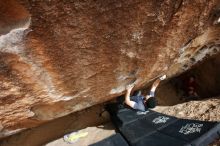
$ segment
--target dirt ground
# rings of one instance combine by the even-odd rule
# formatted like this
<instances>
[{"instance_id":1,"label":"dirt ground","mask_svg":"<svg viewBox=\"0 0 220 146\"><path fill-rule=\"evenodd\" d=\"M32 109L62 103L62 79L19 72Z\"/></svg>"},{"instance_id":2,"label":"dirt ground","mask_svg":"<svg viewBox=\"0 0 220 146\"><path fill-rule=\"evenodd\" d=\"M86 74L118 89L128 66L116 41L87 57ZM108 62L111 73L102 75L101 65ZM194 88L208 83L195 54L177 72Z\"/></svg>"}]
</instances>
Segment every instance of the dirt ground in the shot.
<instances>
[{"instance_id":1,"label":"dirt ground","mask_svg":"<svg viewBox=\"0 0 220 146\"><path fill-rule=\"evenodd\" d=\"M65 142L64 142L63 138L56 140L45 145L46 146L87 146L91 144L95 143L114 134L115 133L114 126L113 127L112 123L106 123L108 124L97 126L99 127L88 127L84 129L80 130L80 132L88 132L88 135L85 137L81 138L73 144L69 144Z\"/></svg>"}]
</instances>

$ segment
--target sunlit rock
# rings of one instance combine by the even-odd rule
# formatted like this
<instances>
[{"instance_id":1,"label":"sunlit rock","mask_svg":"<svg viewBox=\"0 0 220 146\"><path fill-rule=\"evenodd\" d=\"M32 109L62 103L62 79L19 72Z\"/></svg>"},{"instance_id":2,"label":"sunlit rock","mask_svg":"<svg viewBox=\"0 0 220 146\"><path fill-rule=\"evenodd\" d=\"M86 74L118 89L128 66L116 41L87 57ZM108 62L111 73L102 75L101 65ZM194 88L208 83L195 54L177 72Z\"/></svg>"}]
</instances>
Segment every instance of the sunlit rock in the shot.
<instances>
[{"instance_id":1,"label":"sunlit rock","mask_svg":"<svg viewBox=\"0 0 220 146\"><path fill-rule=\"evenodd\" d=\"M127 84L134 82L136 83L136 89L144 86L152 81L159 76L165 74L170 78L187 70L194 64L204 59L207 54L211 55L219 52L219 26L217 22L219 18L217 14L219 1L215 0L211 1L203 1L169 0L159 1L151 0L147 1L121 0L114 1L110 0L86 1L61 1L57 0L45 1L32 0L28 1L24 0L20 0L19 3L13 1L7 2L2 0L0 10L4 17L0 17L0 26L6 26L1 28L0 45L0 113L1 135L6 136L12 132L39 125L39 124L68 114L112 99L119 95L123 94ZM22 21L11 21L21 17ZM16 8L16 13L11 9Z\"/></svg>"}]
</instances>

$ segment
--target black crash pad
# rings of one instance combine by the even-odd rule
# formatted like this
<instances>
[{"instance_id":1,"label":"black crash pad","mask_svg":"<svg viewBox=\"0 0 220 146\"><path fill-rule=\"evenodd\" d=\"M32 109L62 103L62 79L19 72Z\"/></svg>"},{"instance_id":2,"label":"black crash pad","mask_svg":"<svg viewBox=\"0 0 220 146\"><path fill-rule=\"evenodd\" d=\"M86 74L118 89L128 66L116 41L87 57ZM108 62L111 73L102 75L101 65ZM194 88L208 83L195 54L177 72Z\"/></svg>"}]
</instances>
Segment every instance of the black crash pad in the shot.
<instances>
[{"instance_id":1,"label":"black crash pad","mask_svg":"<svg viewBox=\"0 0 220 146\"><path fill-rule=\"evenodd\" d=\"M178 119L174 117L169 116L158 113L157 112L149 111L146 115L142 115L139 119L132 122L124 126L119 127L119 129L128 140L130 143L134 143L143 137L145 137L151 134L156 132L161 129L177 121Z\"/></svg>"},{"instance_id":2,"label":"black crash pad","mask_svg":"<svg viewBox=\"0 0 220 146\"><path fill-rule=\"evenodd\" d=\"M160 132L171 136L185 141L189 143L194 143L192 144L201 146L202 144L205 145L209 144L211 142L220 135L217 134L220 132L220 124L216 122L210 122L194 120L181 119L176 122L158 131Z\"/></svg>"},{"instance_id":3,"label":"black crash pad","mask_svg":"<svg viewBox=\"0 0 220 146\"><path fill-rule=\"evenodd\" d=\"M128 146L127 142L126 142L122 136L118 133L116 133L116 134L109 137L103 140L89 146Z\"/></svg>"},{"instance_id":4,"label":"black crash pad","mask_svg":"<svg viewBox=\"0 0 220 146\"><path fill-rule=\"evenodd\" d=\"M144 145L154 146L204 146L208 144L213 141L220 136L220 124L217 122L210 122L194 120L180 119L150 110L149 110L143 114L137 113L137 111L127 108L120 104L115 103L107 105L107 109L111 116L113 122L120 132L129 143L132 146L146 146Z\"/></svg>"},{"instance_id":5,"label":"black crash pad","mask_svg":"<svg viewBox=\"0 0 220 146\"><path fill-rule=\"evenodd\" d=\"M187 143L178 139L172 137L158 132L154 132L156 133L153 133L149 135L143 137L132 143L130 144L133 146L187 146Z\"/></svg>"}]
</instances>

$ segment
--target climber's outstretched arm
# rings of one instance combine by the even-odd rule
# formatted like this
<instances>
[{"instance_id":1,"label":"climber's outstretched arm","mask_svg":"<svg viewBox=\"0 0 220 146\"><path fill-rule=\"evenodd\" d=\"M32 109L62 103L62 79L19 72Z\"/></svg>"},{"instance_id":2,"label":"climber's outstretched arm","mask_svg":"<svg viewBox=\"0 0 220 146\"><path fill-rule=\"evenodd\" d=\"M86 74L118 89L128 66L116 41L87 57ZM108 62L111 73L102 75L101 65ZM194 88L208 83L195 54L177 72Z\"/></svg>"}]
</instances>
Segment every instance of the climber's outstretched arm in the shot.
<instances>
[{"instance_id":1,"label":"climber's outstretched arm","mask_svg":"<svg viewBox=\"0 0 220 146\"><path fill-rule=\"evenodd\" d=\"M148 95L146 95L145 99L147 99L151 97L154 97L155 93L156 90L162 80L166 79L166 75L164 75L162 76L155 81L152 86L150 90L150 94Z\"/></svg>"},{"instance_id":2,"label":"climber's outstretched arm","mask_svg":"<svg viewBox=\"0 0 220 146\"><path fill-rule=\"evenodd\" d=\"M126 88L127 92L126 93L125 99L125 103L132 108L134 107L135 103L135 102L130 100L130 95L132 88L133 90L134 85L128 85Z\"/></svg>"}]
</instances>

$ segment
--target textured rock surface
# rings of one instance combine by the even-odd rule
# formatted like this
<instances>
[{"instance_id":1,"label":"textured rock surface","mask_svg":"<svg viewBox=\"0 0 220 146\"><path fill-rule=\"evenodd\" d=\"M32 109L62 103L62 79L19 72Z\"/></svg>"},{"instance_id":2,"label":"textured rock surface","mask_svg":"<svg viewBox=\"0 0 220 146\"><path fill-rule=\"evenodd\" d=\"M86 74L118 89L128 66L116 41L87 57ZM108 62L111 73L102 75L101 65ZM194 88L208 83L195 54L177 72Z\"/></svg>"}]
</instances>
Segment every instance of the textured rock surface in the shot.
<instances>
[{"instance_id":1,"label":"textured rock surface","mask_svg":"<svg viewBox=\"0 0 220 146\"><path fill-rule=\"evenodd\" d=\"M29 30L26 30L28 24L23 24L21 29L14 30L7 34L0 36L0 80L0 116L1 137L21 129L35 126L41 123L85 108L111 99L116 96L122 94L124 90L124 86L135 80L138 88L141 87L161 74L166 73L171 77L188 69L192 65L203 59L208 54L213 54L219 52L219 26L218 22L219 0L206 1L190 0L170 0L160 1L150 0L146 1L142 0L113 0L63 1L55 0L51 1L29 0L20 0L19 3L25 7L31 15L31 25ZM13 21L13 25L19 26L20 22ZM0 21L2 25L6 21L4 17ZM0 9L4 9L7 5ZM192 41L186 45L191 39Z\"/></svg>"},{"instance_id":2,"label":"textured rock surface","mask_svg":"<svg viewBox=\"0 0 220 146\"><path fill-rule=\"evenodd\" d=\"M0 34L4 34L8 33L11 29L20 28L18 27L23 27L25 25L29 25L30 21L30 15L26 9L16 1L14 0L9 0L5 1L1 0L0 3L1 8L0 9Z\"/></svg>"}]
</instances>

